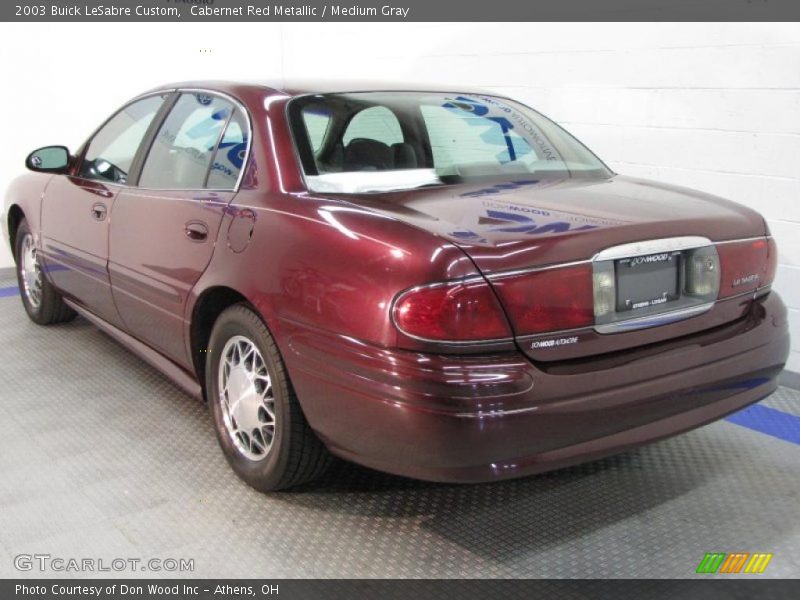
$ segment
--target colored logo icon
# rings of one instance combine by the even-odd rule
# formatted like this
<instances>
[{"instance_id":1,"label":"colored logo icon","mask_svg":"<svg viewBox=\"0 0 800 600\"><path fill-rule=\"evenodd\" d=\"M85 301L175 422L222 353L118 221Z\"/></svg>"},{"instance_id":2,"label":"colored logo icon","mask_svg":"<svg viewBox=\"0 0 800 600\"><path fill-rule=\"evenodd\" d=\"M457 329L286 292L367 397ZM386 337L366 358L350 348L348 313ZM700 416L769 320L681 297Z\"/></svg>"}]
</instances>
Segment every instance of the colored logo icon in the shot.
<instances>
[{"instance_id":1,"label":"colored logo icon","mask_svg":"<svg viewBox=\"0 0 800 600\"><path fill-rule=\"evenodd\" d=\"M712 574L716 573L725 574L758 574L763 573L773 557L773 553L706 553L704 557L697 568L696 573L701 574Z\"/></svg>"}]
</instances>

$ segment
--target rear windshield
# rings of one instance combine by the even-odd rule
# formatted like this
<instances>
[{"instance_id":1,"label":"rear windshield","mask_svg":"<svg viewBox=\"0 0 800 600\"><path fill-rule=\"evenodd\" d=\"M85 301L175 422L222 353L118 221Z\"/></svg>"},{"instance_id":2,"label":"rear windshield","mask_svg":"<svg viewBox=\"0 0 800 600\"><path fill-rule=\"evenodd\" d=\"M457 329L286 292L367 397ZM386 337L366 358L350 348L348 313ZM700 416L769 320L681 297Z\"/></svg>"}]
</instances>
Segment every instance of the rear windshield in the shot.
<instances>
[{"instance_id":1,"label":"rear windshield","mask_svg":"<svg viewBox=\"0 0 800 600\"><path fill-rule=\"evenodd\" d=\"M289 118L310 190L341 193L358 193L397 190L464 182L494 177L535 179L604 179L612 175L606 166L583 145L559 126L533 110L508 99L482 95L405 92L368 92L304 96L293 100L289 106Z\"/></svg>"}]
</instances>

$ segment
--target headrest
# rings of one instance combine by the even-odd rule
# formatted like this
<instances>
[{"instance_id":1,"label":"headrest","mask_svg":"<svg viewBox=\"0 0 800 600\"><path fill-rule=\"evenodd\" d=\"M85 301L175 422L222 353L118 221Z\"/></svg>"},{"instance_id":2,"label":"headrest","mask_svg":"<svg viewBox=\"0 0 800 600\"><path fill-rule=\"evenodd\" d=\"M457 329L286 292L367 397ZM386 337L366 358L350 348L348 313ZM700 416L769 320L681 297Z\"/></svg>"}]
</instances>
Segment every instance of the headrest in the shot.
<instances>
[{"instance_id":1,"label":"headrest","mask_svg":"<svg viewBox=\"0 0 800 600\"><path fill-rule=\"evenodd\" d=\"M391 146L393 154L393 163L395 169L412 169L418 167L417 155L412 145L408 143L396 143Z\"/></svg>"},{"instance_id":2,"label":"headrest","mask_svg":"<svg viewBox=\"0 0 800 600\"><path fill-rule=\"evenodd\" d=\"M392 150L389 146L376 140L361 138L353 138L344 150L344 164L345 170L382 170L391 169L394 162Z\"/></svg>"}]
</instances>

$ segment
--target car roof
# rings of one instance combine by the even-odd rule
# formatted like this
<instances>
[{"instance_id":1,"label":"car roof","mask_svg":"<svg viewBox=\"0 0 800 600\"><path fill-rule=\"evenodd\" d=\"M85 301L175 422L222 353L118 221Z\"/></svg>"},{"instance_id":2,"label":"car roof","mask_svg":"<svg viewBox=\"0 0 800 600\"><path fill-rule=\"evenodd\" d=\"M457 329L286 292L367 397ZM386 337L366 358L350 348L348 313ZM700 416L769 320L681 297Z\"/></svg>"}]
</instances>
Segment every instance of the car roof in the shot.
<instances>
[{"instance_id":1,"label":"car roof","mask_svg":"<svg viewBox=\"0 0 800 600\"><path fill-rule=\"evenodd\" d=\"M427 83L344 80L302 80L283 79L279 80L249 81L244 80L236 81L203 80L172 83L157 87L150 91L168 90L178 88L203 89L232 94L243 88L262 89L277 93L293 96L312 94L381 91L447 92L452 93L477 93L490 94L490 91L470 86L465 86L454 84L437 84Z\"/></svg>"}]
</instances>

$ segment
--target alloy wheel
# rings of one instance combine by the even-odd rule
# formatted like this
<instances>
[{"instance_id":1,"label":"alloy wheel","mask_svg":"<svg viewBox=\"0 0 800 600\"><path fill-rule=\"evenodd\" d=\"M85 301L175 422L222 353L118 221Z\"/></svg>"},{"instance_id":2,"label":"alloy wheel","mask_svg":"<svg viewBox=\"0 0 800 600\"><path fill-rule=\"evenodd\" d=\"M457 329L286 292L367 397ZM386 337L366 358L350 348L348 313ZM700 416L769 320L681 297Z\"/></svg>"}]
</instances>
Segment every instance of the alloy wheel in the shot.
<instances>
[{"instance_id":1,"label":"alloy wheel","mask_svg":"<svg viewBox=\"0 0 800 600\"><path fill-rule=\"evenodd\" d=\"M275 431L275 398L273 392L272 381L265 362L255 343L246 337L238 335L230 338L226 343L220 356L218 370L219 399L226 430L238 451L245 457L253 461L260 461L267 457L274 441Z\"/></svg>"},{"instance_id":2,"label":"alloy wheel","mask_svg":"<svg viewBox=\"0 0 800 600\"><path fill-rule=\"evenodd\" d=\"M33 237L30 233L26 233L21 244L21 250L20 263L19 267L22 277L24 292L30 304L36 309L40 306L42 298L42 275L40 266L37 259L37 251L34 242Z\"/></svg>"}]
</instances>

